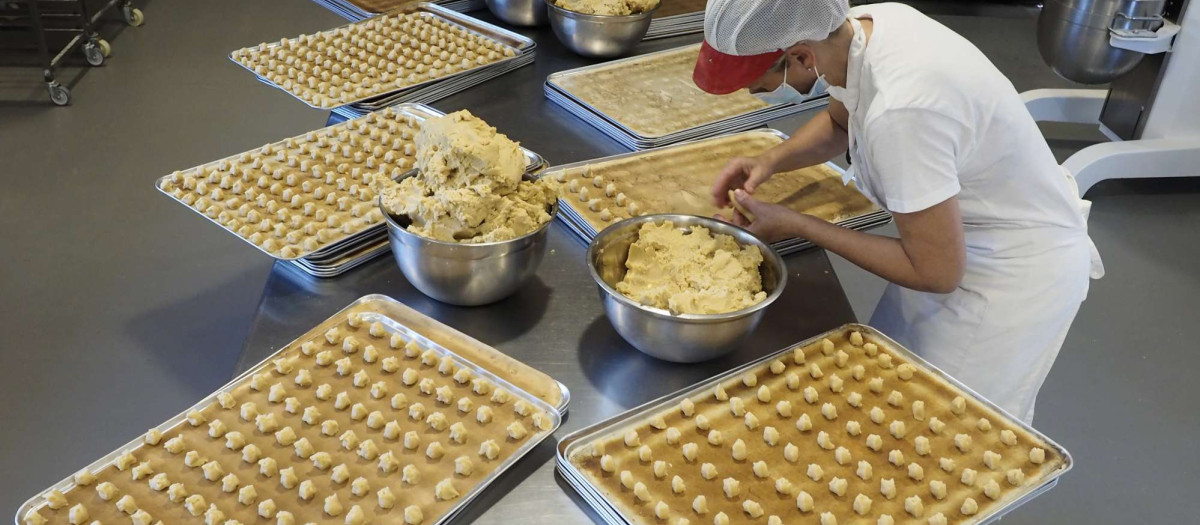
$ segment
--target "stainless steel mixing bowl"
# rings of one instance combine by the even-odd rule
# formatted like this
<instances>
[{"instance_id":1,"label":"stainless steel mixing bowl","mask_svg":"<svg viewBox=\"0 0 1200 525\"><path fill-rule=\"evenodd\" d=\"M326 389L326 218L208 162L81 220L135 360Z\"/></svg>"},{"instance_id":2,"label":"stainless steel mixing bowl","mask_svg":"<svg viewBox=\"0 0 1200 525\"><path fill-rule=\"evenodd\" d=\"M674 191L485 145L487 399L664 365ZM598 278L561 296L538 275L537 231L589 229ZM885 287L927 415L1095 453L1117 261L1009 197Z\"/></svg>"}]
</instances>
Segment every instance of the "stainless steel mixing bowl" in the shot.
<instances>
[{"instance_id":1,"label":"stainless steel mixing bowl","mask_svg":"<svg viewBox=\"0 0 1200 525\"><path fill-rule=\"evenodd\" d=\"M786 268L781 257L768 245L747 231L732 225L706 217L667 214L644 216L618 222L599 233L591 243L586 255L589 272L598 285L606 314L617 332L627 341L643 353L668 361L686 363L705 361L731 352L757 327L767 307L778 298L786 284ZM669 220L678 228L688 231L694 226L702 226L717 234L732 235L740 244L755 246L762 252L764 260L760 267L766 299L752 307L724 314L673 314L669 311L640 304L617 291L615 285L623 278L630 245L637 240L638 231L644 223L659 223Z\"/></svg>"},{"instance_id":2,"label":"stainless steel mixing bowl","mask_svg":"<svg viewBox=\"0 0 1200 525\"><path fill-rule=\"evenodd\" d=\"M649 11L633 15L619 16L589 15L567 10L556 6L552 0L544 0L552 28L558 39L571 50L578 54L589 57L608 58L619 56L629 52L643 39L650 25L652 16L657 7Z\"/></svg>"},{"instance_id":3,"label":"stainless steel mixing bowl","mask_svg":"<svg viewBox=\"0 0 1200 525\"><path fill-rule=\"evenodd\" d=\"M428 239L410 232L405 228L412 223L408 217L390 215L384 210L391 250L398 265L407 280L423 293L439 301L460 306L474 306L492 303L508 297L534 276L546 252L549 225L558 211L557 202L553 202L550 211L552 219L533 232L509 241L468 244L445 242ZM536 180L534 176L526 174L524 180Z\"/></svg>"},{"instance_id":4,"label":"stainless steel mixing bowl","mask_svg":"<svg viewBox=\"0 0 1200 525\"><path fill-rule=\"evenodd\" d=\"M509 24L528 27L544 25L548 20L547 8L543 0L486 0L487 7L496 17Z\"/></svg>"}]
</instances>

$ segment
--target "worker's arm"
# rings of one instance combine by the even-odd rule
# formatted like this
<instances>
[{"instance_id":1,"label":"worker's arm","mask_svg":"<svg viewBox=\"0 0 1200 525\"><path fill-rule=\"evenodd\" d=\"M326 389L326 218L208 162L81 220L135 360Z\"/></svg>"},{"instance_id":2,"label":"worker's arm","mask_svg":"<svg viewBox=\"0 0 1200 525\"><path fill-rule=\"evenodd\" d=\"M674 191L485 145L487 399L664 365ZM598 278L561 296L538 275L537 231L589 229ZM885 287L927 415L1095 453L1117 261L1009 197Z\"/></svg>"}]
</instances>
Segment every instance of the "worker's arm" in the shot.
<instances>
[{"instance_id":1,"label":"worker's arm","mask_svg":"<svg viewBox=\"0 0 1200 525\"><path fill-rule=\"evenodd\" d=\"M959 285L965 270L965 248L962 222L956 196L918 212L893 214L900 235L898 239L848 229L809 215L801 214L779 205L764 203L739 190L734 196L756 219L750 224L740 214L736 214L733 220L765 240L774 241L795 237L806 239L889 281L914 290L938 293L949 293Z\"/></svg>"},{"instance_id":2,"label":"worker's arm","mask_svg":"<svg viewBox=\"0 0 1200 525\"><path fill-rule=\"evenodd\" d=\"M831 100L829 108L816 115L799 129L787 140L755 157L739 157L730 160L718 176L712 190L716 205L721 208L728 206L728 190L743 189L752 194L757 187L771 177L774 173L790 171L825 162L846 151L848 142L846 123L848 114L844 106L835 100Z\"/></svg>"}]
</instances>

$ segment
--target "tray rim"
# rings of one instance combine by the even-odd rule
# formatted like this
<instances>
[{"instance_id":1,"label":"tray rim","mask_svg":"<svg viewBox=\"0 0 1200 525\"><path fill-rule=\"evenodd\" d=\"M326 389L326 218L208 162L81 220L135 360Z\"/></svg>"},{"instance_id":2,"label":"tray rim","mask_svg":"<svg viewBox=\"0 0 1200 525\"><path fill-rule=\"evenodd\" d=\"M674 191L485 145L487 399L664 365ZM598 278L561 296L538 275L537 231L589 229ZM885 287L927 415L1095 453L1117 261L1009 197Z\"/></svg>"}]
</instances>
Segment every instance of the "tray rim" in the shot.
<instances>
[{"instance_id":1,"label":"tray rim","mask_svg":"<svg viewBox=\"0 0 1200 525\"><path fill-rule=\"evenodd\" d=\"M552 427L542 433L540 438L530 439L487 476L461 497L458 502L443 514L433 525L440 525L449 521L501 476L559 429L566 412L566 404L569 400L569 391L565 392L562 410L551 405L539 397L516 386L486 367L465 358L381 312L369 312L386 319L420 338L423 346L435 348L445 355L450 355L456 362L469 364L476 373L482 372L492 380L507 388L519 397L552 414ZM367 294L353 301L295 338L178 414L151 428L166 431L184 423L188 411L205 409L214 402L218 394L229 391L248 377L272 365L272 361L285 351L291 349L312 333L316 333L333 319L339 319L349 314L354 309L373 302L395 303L404 304L388 296L380 294ZM126 444L120 446L89 464L74 471L63 479L36 493L18 506L14 518L14 525L23 525L22 518L30 511L40 506L45 494L56 488L66 493L75 486L74 473L84 469L94 471L108 466L121 454L144 446L143 438L146 431L142 431ZM565 385L555 380L565 391Z\"/></svg>"},{"instance_id":2,"label":"tray rim","mask_svg":"<svg viewBox=\"0 0 1200 525\"><path fill-rule=\"evenodd\" d=\"M358 104L408 91L421 89L433 84L468 74L475 73L487 68L514 60L536 45L533 40L503 28L446 8L431 2L417 2L404 5L379 15L383 16L416 12L426 12L443 18L468 30L497 41L516 52L514 56L501 59L487 64L479 65L441 77L430 79L408 86L387 92L372 94L368 96L332 105L315 105L296 96L281 86L259 75L254 70L238 61L234 55L240 51L249 50L258 46L247 46L230 51L227 55L230 61L248 71L261 81L286 93L307 106L314 109L329 110L351 104ZM371 20L376 17L369 17L313 33L322 34ZM263 42L268 49L280 46L279 42ZM501 40L498 36L514 41L517 45ZM286 39L292 41L298 37ZM493 33L488 34L485 30Z\"/></svg>"},{"instance_id":3,"label":"tray rim","mask_svg":"<svg viewBox=\"0 0 1200 525\"><path fill-rule=\"evenodd\" d=\"M560 439L556 448L556 460L581 480L587 480L569 460L574 446L578 446L586 438L594 438L648 412L658 410L679 399L700 393L711 386L734 377L788 353L794 348L808 346L823 338L849 330L857 330L879 339L892 351L900 355L916 366L921 367L937 379L945 382L988 409L1002 416L1006 421L1042 441L1064 459L1062 465L1047 473L1043 481L1007 498L1005 503L992 509L989 513L974 516L962 524L980 525L993 522L1009 512L1056 486L1059 478L1074 468L1074 457L1060 444L1028 424L1012 415L877 329L865 324L854 322L844 324L767 354L721 373L642 404L570 433ZM595 492L592 484L586 483L587 488L593 491L594 495L615 509L602 494ZM618 510L617 515L621 517L623 524L634 524Z\"/></svg>"}]
</instances>

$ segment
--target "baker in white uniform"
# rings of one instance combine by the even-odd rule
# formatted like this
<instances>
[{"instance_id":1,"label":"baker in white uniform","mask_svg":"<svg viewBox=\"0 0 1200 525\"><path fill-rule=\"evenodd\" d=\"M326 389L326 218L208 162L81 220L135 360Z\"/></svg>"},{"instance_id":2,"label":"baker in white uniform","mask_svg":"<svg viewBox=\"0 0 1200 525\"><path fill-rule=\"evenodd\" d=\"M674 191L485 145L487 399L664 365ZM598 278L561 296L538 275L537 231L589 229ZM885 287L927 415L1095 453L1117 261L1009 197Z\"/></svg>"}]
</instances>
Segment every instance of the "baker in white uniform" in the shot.
<instances>
[{"instance_id":1,"label":"baker in white uniform","mask_svg":"<svg viewBox=\"0 0 1200 525\"><path fill-rule=\"evenodd\" d=\"M850 8L845 0L710 0L705 17L705 41L693 75L698 86L712 93L727 93L747 87L771 102L800 100L827 85L831 106L799 129L788 141L754 158L731 159L712 190L718 206L728 206L729 190L754 220L736 212L728 219L769 240L803 237L890 281L870 323L1020 419L1032 421L1036 395L1050 370L1093 277L1100 277L1103 271L1086 229L1087 202L1080 199L1075 182L1058 164L1011 83L969 41L909 6L887 3ZM754 190L774 173L802 168L839 157L848 151L852 164L845 177L870 199L893 214L899 239L855 231L754 199Z\"/></svg>"}]
</instances>

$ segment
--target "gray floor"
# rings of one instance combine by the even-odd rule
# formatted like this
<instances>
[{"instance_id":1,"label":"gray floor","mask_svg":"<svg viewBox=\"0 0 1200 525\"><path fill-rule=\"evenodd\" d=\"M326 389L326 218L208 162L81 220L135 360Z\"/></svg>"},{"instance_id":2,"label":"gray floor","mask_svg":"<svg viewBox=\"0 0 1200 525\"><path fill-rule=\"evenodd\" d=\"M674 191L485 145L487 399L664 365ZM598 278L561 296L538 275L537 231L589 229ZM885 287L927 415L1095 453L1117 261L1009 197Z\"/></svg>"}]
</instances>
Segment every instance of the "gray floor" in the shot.
<instances>
[{"instance_id":1,"label":"gray floor","mask_svg":"<svg viewBox=\"0 0 1200 525\"><path fill-rule=\"evenodd\" d=\"M264 2L156 0L145 6L147 25L141 28L106 27L115 52L106 66L85 71L74 86L75 102L71 108L49 107L35 70L0 71L0 181L0 242L8 259L0 280L0 295L6 299L0 322L0 472L0 515L12 510L31 493L67 474L26 468L40 460L82 465L132 436L91 433L118 420L138 429L157 423L229 380L271 267L261 255L152 191L151 180L163 174L321 126L326 116L259 84L223 56L235 47L337 25L340 19L305 0ZM1190 384L1200 365L1195 339L1184 331L1199 318L1194 297L1200 297L1200 179L1110 181L1093 188L1092 234L1105 259L1109 276L1095 282L1039 401L1037 427L1072 449L1079 467L1053 492L1006 522L1083 523L1196 522L1187 504L1199 489L1200 455L1193 443L1200 426ZM1033 43L1033 18L939 18L977 43L1021 89L1069 86L1042 65ZM860 319L867 319L882 286L878 279L837 260L837 270ZM1045 130L1061 159L1099 136L1091 130L1053 125ZM595 134L582 130L561 140L586 140ZM541 101L537 93L520 93L517 101ZM452 98L438 107L458 110ZM56 410L44 409L51 397Z\"/></svg>"}]
</instances>

